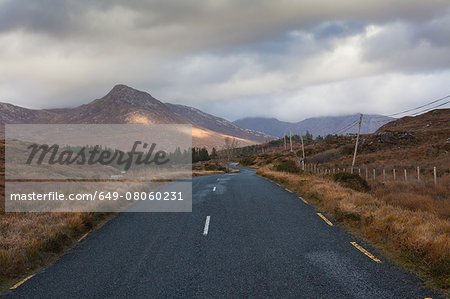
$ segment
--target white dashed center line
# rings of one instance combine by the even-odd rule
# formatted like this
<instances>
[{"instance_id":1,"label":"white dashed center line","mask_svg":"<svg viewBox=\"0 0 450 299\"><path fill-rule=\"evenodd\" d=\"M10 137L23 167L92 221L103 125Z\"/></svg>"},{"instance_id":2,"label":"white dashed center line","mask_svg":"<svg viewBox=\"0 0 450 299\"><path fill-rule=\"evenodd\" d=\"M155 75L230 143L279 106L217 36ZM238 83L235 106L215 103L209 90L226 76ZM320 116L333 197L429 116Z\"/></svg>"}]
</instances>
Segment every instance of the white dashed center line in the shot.
<instances>
[{"instance_id":1,"label":"white dashed center line","mask_svg":"<svg viewBox=\"0 0 450 299\"><path fill-rule=\"evenodd\" d=\"M205 224L203 234L205 237L208 233L209 226L210 220L210 216L208 216L207 215Z\"/></svg>"},{"instance_id":2,"label":"white dashed center line","mask_svg":"<svg viewBox=\"0 0 450 299\"><path fill-rule=\"evenodd\" d=\"M216 189L216 187L213 187L213 191L217 190Z\"/></svg>"}]
</instances>

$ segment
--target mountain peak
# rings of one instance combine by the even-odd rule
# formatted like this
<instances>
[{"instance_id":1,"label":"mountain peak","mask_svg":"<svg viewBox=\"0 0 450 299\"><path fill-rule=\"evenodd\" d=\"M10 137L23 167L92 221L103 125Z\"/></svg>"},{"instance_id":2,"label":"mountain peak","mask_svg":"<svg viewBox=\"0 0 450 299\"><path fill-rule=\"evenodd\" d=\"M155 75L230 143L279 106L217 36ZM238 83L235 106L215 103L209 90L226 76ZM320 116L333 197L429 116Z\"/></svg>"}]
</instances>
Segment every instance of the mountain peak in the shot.
<instances>
[{"instance_id":1,"label":"mountain peak","mask_svg":"<svg viewBox=\"0 0 450 299\"><path fill-rule=\"evenodd\" d=\"M108 94L108 95L115 96L119 96L125 94L135 93L139 93L148 94L148 93L141 91L138 90L123 84L118 84L114 86Z\"/></svg>"},{"instance_id":2,"label":"mountain peak","mask_svg":"<svg viewBox=\"0 0 450 299\"><path fill-rule=\"evenodd\" d=\"M164 104L152 97L149 93L135 89L123 84L119 84L114 86L111 90L103 99L109 102L113 102L117 104L129 104L133 106L144 106L148 107L153 106L164 106Z\"/></svg>"}]
</instances>

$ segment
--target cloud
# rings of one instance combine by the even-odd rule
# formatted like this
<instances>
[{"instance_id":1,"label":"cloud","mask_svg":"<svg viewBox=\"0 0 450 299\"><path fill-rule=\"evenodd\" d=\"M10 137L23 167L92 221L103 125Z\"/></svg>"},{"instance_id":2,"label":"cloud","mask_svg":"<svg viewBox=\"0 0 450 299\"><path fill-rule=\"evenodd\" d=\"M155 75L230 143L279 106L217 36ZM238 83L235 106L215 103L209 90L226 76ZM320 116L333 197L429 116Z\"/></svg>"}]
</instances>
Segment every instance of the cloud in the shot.
<instances>
[{"instance_id":1,"label":"cloud","mask_svg":"<svg viewBox=\"0 0 450 299\"><path fill-rule=\"evenodd\" d=\"M274 116L289 120L299 120L307 116L364 112L385 112L381 97L390 104L389 108L407 109L413 103L448 93L447 86L441 82L449 81L450 55L450 5L444 1L400 0L394 5L388 0L260 1L217 0L203 1L132 1L108 0L52 1L0 0L0 100L28 107L41 108L65 107L79 105L102 96L115 84L122 83L148 91L160 100L191 105L226 118L233 119L246 116ZM411 90L411 81L421 90L404 97L400 90Z\"/></svg>"}]
</instances>

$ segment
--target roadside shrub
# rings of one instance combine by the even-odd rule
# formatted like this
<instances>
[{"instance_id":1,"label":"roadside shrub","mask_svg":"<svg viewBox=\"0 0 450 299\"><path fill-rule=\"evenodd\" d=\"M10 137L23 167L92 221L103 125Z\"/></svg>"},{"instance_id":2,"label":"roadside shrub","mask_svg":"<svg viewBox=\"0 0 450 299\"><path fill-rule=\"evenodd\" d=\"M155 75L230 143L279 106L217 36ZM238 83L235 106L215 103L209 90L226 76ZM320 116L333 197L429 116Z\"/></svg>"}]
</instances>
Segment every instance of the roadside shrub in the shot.
<instances>
[{"instance_id":1,"label":"roadside shrub","mask_svg":"<svg viewBox=\"0 0 450 299\"><path fill-rule=\"evenodd\" d=\"M354 150L354 147L352 146L344 146L343 148L342 146L341 153L343 155L349 155L353 154Z\"/></svg>"},{"instance_id":2,"label":"roadside shrub","mask_svg":"<svg viewBox=\"0 0 450 299\"><path fill-rule=\"evenodd\" d=\"M361 221L361 216L359 213L346 211L336 208L334 210L334 215L337 221L346 221L344 220L353 221L357 221L355 222Z\"/></svg>"},{"instance_id":3,"label":"roadside shrub","mask_svg":"<svg viewBox=\"0 0 450 299\"><path fill-rule=\"evenodd\" d=\"M301 169L297 166L295 162L291 160L286 160L281 162L280 161L277 165L276 163L275 167L274 167L276 171L279 171L291 173L300 173L301 171Z\"/></svg>"},{"instance_id":4,"label":"roadside shrub","mask_svg":"<svg viewBox=\"0 0 450 299\"><path fill-rule=\"evenodd\" d=\"M267 165L273 162L273 159L271 158L266 158L268 159L265 159L259 163L262 165Z\"/></svg>"},{"instance_id":5,"label":"roadside shrub","mask_svg":"<svg viewBox=\"0 0 450 299\"><path fill-rule=\"evenodd\" d=\"M212 164L208 163L206 163L205 166L205 170L216 171L226 171L226 168L223 166L217 163Z\"/></svg>"},{"instance_id":6,"label":"roadside shrub","mask_svg":"<svg viewBox=\"0 0 450 299\"><path fill-rule=\"evenodd\" d=\"M71 241L70 238L66 232L61 231L59 232L58 232L53 236L45 240L43 248L44 251L56 253L62 250L63 247L68 245Z\"/></svg>"},{"instance_id":7,"label":"roadside shrub","mask_svg":"<svg viewBox=\"0 0 450 299\"><path fill-rule=\"evenodd\" d=\"M248 157L244 157L240 160L240 164L244 165L245 166L249 166L255 164L255 161L256 157L254 156L246 156Z\"/></svg>"},{"instance_id":8,"label":"roadside shrub","mask_svg":"<svg viewBox=\"0 0 450 299\"><path fill-rule=\"evenodd\" d=\"M341 184L342 186L350 188L354 190L362 192L366 192L370 191L370 187L366 180L362 178L357 174L345 173L338 173L333 176L334 181L335 181Z\"/></svg>"}]
</instances>

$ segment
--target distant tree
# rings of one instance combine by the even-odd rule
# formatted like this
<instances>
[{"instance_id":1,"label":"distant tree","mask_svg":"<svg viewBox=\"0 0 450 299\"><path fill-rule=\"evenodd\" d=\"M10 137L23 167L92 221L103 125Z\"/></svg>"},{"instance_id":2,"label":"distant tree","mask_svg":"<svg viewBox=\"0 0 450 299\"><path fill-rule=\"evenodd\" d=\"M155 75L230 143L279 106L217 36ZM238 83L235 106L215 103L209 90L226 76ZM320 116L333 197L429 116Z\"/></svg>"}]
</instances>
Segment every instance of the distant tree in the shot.
<instances>
[{"instance_id":1,"label":"distant tree","mask_svg":"<svg viewBox=\"0 0 450 299\"><path fill-rule=\"evenodd\" d=\"M197 148L192 148L192 163L196 163L196 162L200 161L199 158L199 154Z\"/></svg>"},{"instance_id":2,"label":"distant tree","mask_svg":"<svg viewBox=\"0 0 450 299\"><path fill-rule=\"evenodd\" d=\"M208 152L206 148L203 148L199 150L199 157L200 161L206 161L210 160L210 157Z\"/></svg>"},{"instance_id":3,"label":"distant tree","mask_svg":"<svg viewBox=\"0 0 450 299\"><path fill-rule=\"evenodd\" d=\"M233 153L233 150L237 147L238 143L239 142L235 139L237 138L232 138L226 137L224 140L225 144L224 145L224 150L228 161L230 160Z\"/></svg>"},{"instance_id":4,"label":"distant tree","mask_svg":"<svg viewBox=\"0 0 450 299\"><path fill-rule=\"evenodd\" d=\"M284 144L284 138L279 138L281 139L277 139L269 141L269 144L272 145L279 145Z\"/></svg>"},{"instance_id":5,"label":"distant tree","mask_svg":"<svg viewBox=\"0 0 450 299\"><path fill-rule=\"evenodd\" d=\"M213 159L217 159L218 155L216 150L215 147L213 147L211 153L210 158Z\"/></svg>"},{"instance_id":6,"label":"distant tree","mask_svg":"<svg viewBox=\"0 0 450 299\"><path fill-rule=\"evenodd\" d=\"M325 140L327 140L331 139L338 136L335 134L336 135L329 134L325 137Z\"/></svg>"},{"instance_id":7,"label":"distant tree","mask_svg":"<svg viewBox=\"0 0 450 299\"><path fill-rule=\"evenodd\" d=\"M210 160L210 157L206 148L192 148L192 163L198 162L201 161L206 161Z\"/></svg>"},{"instance_id":8,"label":"distant tree","mask_svg":"<svg viewBox=\"0 0 450 299\"><path fill-rule=\"evenodd\" d=\"M304 137L304 141L307 143L309 143L313 141L314 139L313 140L313 135L307 130Z\"/></svg>"}]
</instances>

